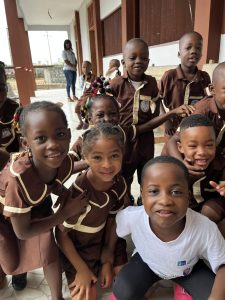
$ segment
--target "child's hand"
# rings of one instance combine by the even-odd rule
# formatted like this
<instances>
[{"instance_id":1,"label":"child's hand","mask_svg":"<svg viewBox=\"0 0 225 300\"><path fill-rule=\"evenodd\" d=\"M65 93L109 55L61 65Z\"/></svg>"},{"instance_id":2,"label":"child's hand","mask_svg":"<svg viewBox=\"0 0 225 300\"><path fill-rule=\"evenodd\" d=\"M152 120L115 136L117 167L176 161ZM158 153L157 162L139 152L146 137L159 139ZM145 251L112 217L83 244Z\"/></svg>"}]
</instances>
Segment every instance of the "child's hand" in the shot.
<instances>
[{"instance_id":1,"label":"child's hand","mask_svg":"<svg viewBox=\"0 0 225 300\"><path fill-rule=\"evenodd\" d=\"M78 196L73 198L70 194L66 200L61 210L61 213L63 213L65 220L69 218L70 217L79 216L86 211L86 209L88 205L88 199L86 191L85 191Z\"/></svg>"},{"instance_id":2,"label":"child's hand","mask_svg":"<svg viewBox=\"0 0 225 300\"><path fill-rule=\"evenodd\" d=\"M97 277L87 268L86 268L81 271L77 272L74 282L69 285L69 288L72 289L71 295L72 297L77 296L77 299L82 299L89 300L90 298L90 290L91 286L97 282Z\"/></svg>"},{"instance_id":3,"label":"child's hand","mask_svg":"<svg viewBox=\"0 0 225 300\"><path fill-rule=\"evenodd\" d=\"M172 120L168 120L164 123L165 125L165 133L170 136L175 135L173 134L177 131L176 130L174 127L172 122L170 121Z\"/></svg>"},{"instance_id":4,"label":"child's hand","mask_svg":"<svg viewBox=\"0 0 225 300\"><path fill-rule=\"evenodd\" d=\"M111 263L105 263L102 265L101 274L101 287L104 288L110 288L112 284L113 276L113 269Z\"/></svg>"},{"instance_id":5,"label":"child's hand","mask_svg":"<svg viewBox=\"0 0 225 300\"><path fill-rule=\"evenodd\" d=\"M190 105L186 105L184 104L180 106L179 107L174 109L173 112L177 115L181 117L184 117L189 116L193 113L195 109L194 106Z\"/></svg>"},{"instance_id":6,"label":"child's hand","mask_svg":"<svg viewBox=\"0 0 225 300\"><path fill-rule=\"evenodd\" d=\"M204 176L205 174L204 170L196 166L194 166L192 160L188 158L185 158L183 161L184 165L187 167L189 174L195 178L196 177L198 178Z\"/></svg>"},{"instance_id":7,"label":"child's hand","mask_svg":"<svg viewBox=\"0 0 225 300\"><path fill-rule=\"evenodd\" d=\"M225 196L225 181L224 181L220 183L219 184L214 181L211 181L209 182L211 186L215 188L218 193L222 196Z\"/></svg>"}]
</instances>

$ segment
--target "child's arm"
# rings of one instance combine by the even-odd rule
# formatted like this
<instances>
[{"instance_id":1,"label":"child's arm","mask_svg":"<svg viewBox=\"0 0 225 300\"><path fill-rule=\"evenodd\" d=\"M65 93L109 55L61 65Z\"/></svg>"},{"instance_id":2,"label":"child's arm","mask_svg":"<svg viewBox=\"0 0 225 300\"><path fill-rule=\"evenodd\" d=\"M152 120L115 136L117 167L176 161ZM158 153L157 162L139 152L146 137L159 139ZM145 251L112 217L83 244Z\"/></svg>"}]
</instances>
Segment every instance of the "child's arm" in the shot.
<instances>
[{"instance_id":1,"label":"child's arm","mask_svg":"<svg viewBox=\"0 0 225 300\"><path fill-rule=\"evenodd\" d=\"M211 294L208 300L224 300L225 298L225 287L224 283L225 273L225 265L222 265L217 272L213 286L211 293Z\"/></svg>"},{"instance_id":2,"label":"child's arm","mask_svg":"<svg viewBox=\"0 0 225 300\"><path fill-rule=\"evenodd\" d=\"M5 166L9 160L10 156L8 152L3 150L0 150L0 170L2 170Z\"/></svg>"},{"instance_id":3,"label":"child's arm","mask_svg":"<svg viewBox=\"0 0 225 300\"><path fill-rule=\"evenodd\" d=\"M70 285L70 288L74 288L72 293L71 294L72 297L78 294L79 298L80 299L84 299L82 298L88 299L88 297L90 290L91 285L97 282L97 278L96 277L89 268L85 262L80 256L75 247L67 232L61 232L57 227L56 229L56 238L58 242L60 248L73 266L77 272L74 282Z\"/></svg>"},{"instance_id":4,"label":"child's arm","mask_svg":"<svg viewBox=\"0 0 225 300\"><path fill-rule=\"evenodd\" d=\"M19 215L11 216L10 218L14 231L16 235L19 239L25 240L40 234L48 231L57 225L63 223L67 219L72 216L76 215L80 215L82 213L86 210L87 202L86 196L82 194L74 199L71 196L68 190L58 197L57 203L60 198L60 206L56 213L50 216L43 218L31 220L31 212L25 213Z\"/></svg>"},{"instance_id":5,"label":"child's arm","mask_svg":"<svg viewBox=\"0 0 225 300\"><path fill-rule=\"evenodd\" d=\"M159 126L172 117L176 116L180 116L182 117L191 115L194 111L194 107L190 105L182 105L164 114L160 114L160 115L154 118L143 124L137 126L137 130L138 134L141 134L154 129Z\"/></svg>"}]
</instances>

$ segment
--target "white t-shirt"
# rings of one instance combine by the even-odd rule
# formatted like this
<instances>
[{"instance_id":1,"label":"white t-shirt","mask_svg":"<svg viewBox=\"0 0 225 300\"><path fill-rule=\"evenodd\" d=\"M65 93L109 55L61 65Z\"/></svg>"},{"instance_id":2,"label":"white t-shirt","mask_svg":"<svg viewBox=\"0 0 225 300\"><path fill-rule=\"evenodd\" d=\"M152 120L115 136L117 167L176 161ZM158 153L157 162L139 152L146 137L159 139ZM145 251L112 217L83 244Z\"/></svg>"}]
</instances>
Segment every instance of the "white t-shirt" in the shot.
<instances>
[{"instance_id":1,"label":"white t-shirt","mask_svg":"<svg viewBox=\"0 0 225 300\"><path fill-rule=\"evenodd\" d=\"M142 259L150 268L155 274L164 279L170 279L190 274L193 267L201 257L202 258L206 259L209 263L214 273L216 273L218 268L225 263L225 241L218 229L216 224L211 221L206 217L190 209L187 211L185 228L177 239L169 242L162 242L152 231L149 224L149 218L145 211L143 206L138 207L129 207L119 212L116 217L117 227L117 234L120 238L130 234L136 248L134 252L138 252Z\"/></svg>"},{"instance_id":2,"label":"white t-shirt","mask_svg":"<svg viewBox=\"0 0 225 300\"><path fill-rule=\"evenodd\" d=\"M62 55L62 57L64 61L67 60L72 64L75 64L76 62L76 58L74 52L71 50L63 50ZM77 71L74 68L68 65L64 62L63 70L68 70Z\"/></svg>"}]
</instances>

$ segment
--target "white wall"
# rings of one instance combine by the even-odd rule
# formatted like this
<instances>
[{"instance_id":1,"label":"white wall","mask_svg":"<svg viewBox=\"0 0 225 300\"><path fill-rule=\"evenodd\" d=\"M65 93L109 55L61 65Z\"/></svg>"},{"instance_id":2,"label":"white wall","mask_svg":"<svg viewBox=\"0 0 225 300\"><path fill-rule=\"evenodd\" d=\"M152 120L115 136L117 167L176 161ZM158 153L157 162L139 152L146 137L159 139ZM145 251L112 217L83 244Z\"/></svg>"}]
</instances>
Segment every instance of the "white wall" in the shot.
<instances>
[{"instance_id":1,"label":"white wall","mask_svg":"<svg viewBox=\"0 0 225 300\"><path fill-rule=\"evenodd\" d=\"M219 59L219 63L224 62L225 60L225 34L223 34L221 35L220 48Z\"/></svg>"},{"instance_id":2,"label":"white wall","mask_svg":"<svg viewBox=\"0 0 225 300\"><path fill-rule=\"evenodd\" d=\"M149 65L155 64L153 65L157 66L176 65L178 65L180 62L180 58L179 60L178 55L179 45L177 40L176 42L172 42L170 43L153 46L149 47L150 59L150 61Z\"/></svg>"},{"instance_id":3,"label":"white wall","mask_svg":"<svg viewBox=\"0 0 225 300\"><path fill-rule=\"evenodd\" d=\"M110 14L114 11L120 6L121 6L121 0L100 0L100 18L101 20L108 16Z\"/></svg>"}]
</instances>

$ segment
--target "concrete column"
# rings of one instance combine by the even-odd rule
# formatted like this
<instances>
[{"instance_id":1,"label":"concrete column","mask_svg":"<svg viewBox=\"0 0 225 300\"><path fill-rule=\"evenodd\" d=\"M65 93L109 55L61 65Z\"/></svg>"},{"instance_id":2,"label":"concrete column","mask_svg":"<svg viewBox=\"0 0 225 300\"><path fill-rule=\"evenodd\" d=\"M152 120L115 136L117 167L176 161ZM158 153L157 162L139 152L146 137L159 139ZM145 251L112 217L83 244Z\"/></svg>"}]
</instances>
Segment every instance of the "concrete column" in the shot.
<instances>
[{"instance_id":1,"label":"concrete column","mask_svg":"<svg viewBox=\"0 0 225 300\"><path fill-rule=\"evenodd\" d=\"M17 13L16 0L4 0L5 5L6 17L8 26L9 38L11 49L13 65L15 69L15 73L17 84L20 101L22 105L30 104L30 97L35 95L34 91L36 87L34 79L33 67L31 58L31 54L29 44L28 34L25 30L23 20L18 17Z\"/></svg>"},{"instance_id":2,"label":"concrete column","mask_svg":"<svg viewBox=\"0 0 225 300\"><path fill-rule=\"evenodd\" d=\"M196 0L195 11L195 15L194 30L202 34L203 38L203 48L202 57L199 63L200 68L204 65L202 64L208 63L211 59L218 63L220 45L221 27L222 29L223 14L224 0Z\"/></svg>"}]
</instances>

